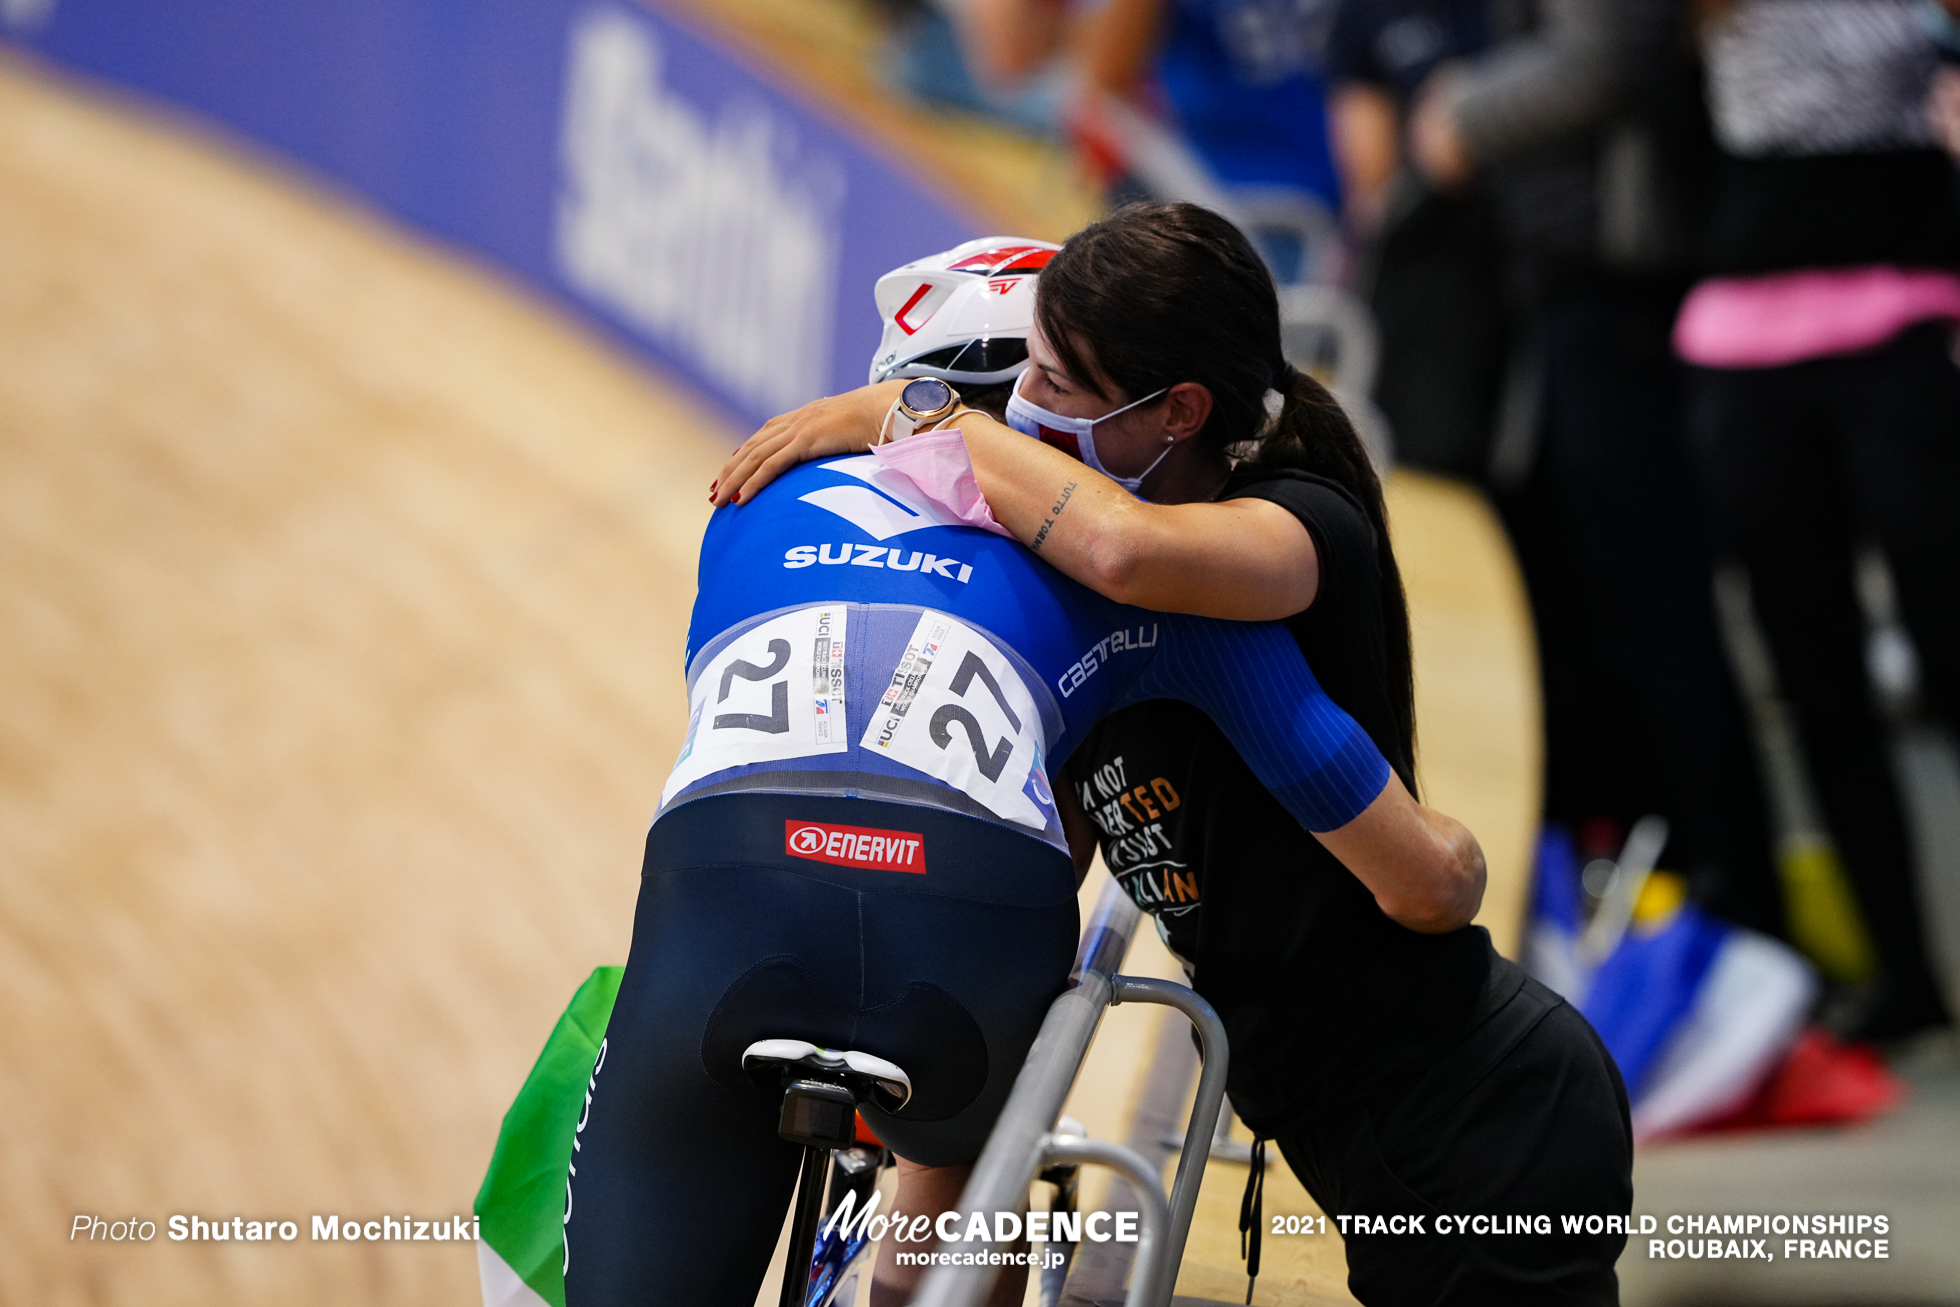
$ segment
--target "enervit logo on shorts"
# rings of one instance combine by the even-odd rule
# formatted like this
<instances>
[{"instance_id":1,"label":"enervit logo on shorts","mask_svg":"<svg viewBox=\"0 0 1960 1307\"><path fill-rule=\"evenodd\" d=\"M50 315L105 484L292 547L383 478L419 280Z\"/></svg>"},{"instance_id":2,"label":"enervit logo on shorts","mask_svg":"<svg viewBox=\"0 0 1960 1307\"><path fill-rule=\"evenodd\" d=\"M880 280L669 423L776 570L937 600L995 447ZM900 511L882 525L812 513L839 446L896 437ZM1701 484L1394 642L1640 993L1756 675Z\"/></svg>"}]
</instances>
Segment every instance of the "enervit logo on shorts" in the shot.
<instances>
[{"instance_id":1,"label":"enervit logo on shorts","mask_svg":"<svg viewBox=\"0 0 1960 1307\"><path fill-rule=\"evenodd\" d=\"M805 148L795 120L746 96L715 107L682 90L659 32L627 6L603 5L582 12L572 27L560 140L562 172L554 235L558 267L572 286L693 363L744 402L768 413L785 410L827 390L846 174L837 161Z\"/></svg>"},{"instance_id":2,"label":"enervit logo on shorts","mask_svg":"<svg viewBox=\"0 0 1960 1307\"><path fill-rule=\"evenodd\" d=\"M785 821L785 852L790 856L850 867L922 874L927 871L921 833L857 827L791 819Z\"/></svg>"}]
</instances>

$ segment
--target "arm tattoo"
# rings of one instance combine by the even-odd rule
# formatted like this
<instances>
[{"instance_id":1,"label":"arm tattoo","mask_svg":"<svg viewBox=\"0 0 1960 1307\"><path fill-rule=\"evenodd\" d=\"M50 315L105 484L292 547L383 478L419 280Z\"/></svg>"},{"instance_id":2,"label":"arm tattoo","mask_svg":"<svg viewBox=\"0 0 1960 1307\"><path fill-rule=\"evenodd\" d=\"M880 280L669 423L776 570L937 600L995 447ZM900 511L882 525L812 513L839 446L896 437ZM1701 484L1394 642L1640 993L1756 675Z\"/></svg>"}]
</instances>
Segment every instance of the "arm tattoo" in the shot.
<instances>
[{"instance_id":1,"label":"arm tattoo","mask_svg":"<svg viewBox=\"0 0 1960 1307\"><path fill-rule=\"evenodd\" d=\"M1033 552L1039 553L1050 530L1064 510L1078 484L1071 480L1062 490L1057 501L1052 507L1048 517L1034 535L1030 547Z\"/></svg>"}]
</instances>

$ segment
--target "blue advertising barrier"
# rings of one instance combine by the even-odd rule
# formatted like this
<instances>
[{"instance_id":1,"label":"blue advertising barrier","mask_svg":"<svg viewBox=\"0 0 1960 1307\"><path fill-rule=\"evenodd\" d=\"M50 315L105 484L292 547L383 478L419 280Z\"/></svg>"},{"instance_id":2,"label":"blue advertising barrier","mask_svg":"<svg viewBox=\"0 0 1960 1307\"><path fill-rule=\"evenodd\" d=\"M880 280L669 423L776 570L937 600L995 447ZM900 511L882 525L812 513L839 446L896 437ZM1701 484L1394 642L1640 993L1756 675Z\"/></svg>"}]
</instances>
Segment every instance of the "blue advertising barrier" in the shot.
<instances>
[{"instance_id":1,"label":"blue advertising barrier","mask_svg":"<svg viewBox=\"0 0 1960 1307\"><path fill-rule=\"evenodd\" d=\"M870 292L875 277L898 263L981 234L926 187L673 12L624 0L528 0L520 5L438 0L0 0L0 36L52 63L183 108L255 141L426 233L484 257L598 321L752 426L809 398L861 384L880 331Z\"/></svg>"}]
</instances>

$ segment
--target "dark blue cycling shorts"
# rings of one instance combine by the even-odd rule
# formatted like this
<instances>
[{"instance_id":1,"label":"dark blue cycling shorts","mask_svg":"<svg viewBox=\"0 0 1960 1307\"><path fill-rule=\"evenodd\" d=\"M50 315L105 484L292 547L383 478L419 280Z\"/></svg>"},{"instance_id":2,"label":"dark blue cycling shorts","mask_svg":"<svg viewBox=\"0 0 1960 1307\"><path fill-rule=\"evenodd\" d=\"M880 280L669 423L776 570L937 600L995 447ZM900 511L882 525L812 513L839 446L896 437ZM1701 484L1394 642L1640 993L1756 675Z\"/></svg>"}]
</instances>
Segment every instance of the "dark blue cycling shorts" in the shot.
<instances>
[{"instance_id":1,"label":"dark blue cycling shorts","mask_svg":"<svg viewBox=\"0 0 1960 1307\"><path fill-rule=\"evenodd\" d=\"M631 949L574 1158L567 1223L567 1298L572 1307L649 1302L751 1305L764 1275L794 1189L800 1150L776 1136L780 1090L753 1087L739 1066L742 1050L760 1038L792 1038L886 1057L909 1072L915 1096L896 1116L866 1109L871 1127L902 1157L934 1166L965 1163L977 1157L1051 1001L1065 984L1078 935L1074 875L1066 854L1004 826L944 810L868 800L745 793L699 799L665 813L650 832Z\"/></svg>"}]
</instances>

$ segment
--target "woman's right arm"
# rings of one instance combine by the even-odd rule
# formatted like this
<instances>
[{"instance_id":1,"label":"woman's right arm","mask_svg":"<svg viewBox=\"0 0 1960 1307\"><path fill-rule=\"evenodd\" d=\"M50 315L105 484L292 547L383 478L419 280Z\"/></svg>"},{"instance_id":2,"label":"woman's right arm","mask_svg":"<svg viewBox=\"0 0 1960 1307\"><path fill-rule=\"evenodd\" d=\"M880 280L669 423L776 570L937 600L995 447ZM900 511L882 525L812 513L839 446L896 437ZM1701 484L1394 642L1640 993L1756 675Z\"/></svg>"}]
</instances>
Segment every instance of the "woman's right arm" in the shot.
<instances>
[{"instance_id":1,"label":"woman's right arm","mask_svg":"<svg viewBox=\"0 0 1960 1307\"><path fill-rule=\"evenodd\" d=\"M907 382L896 379L813 401L769 420L729 457L710 489L710 500L717 506L745 503L773 480L804 461L866 451L877 440L885 416Z\"/></svg>"},{"instance_id":2,"label":"woman's right arm","mask_svg":"<svg viewBox=\"0 0 1960 1307\"><path fill-rule=\"evenodd\" d=\"M1384 914L1402 926L1420 933L1446 933L1471 923L1481 905L1486 883L1486 865L1479 843L1468 829L1452 817L1418 803L1392 772L1388 783L1370 805L1342 827L1314 836L1369 889Z\"/></svg>"}]
</instances>

